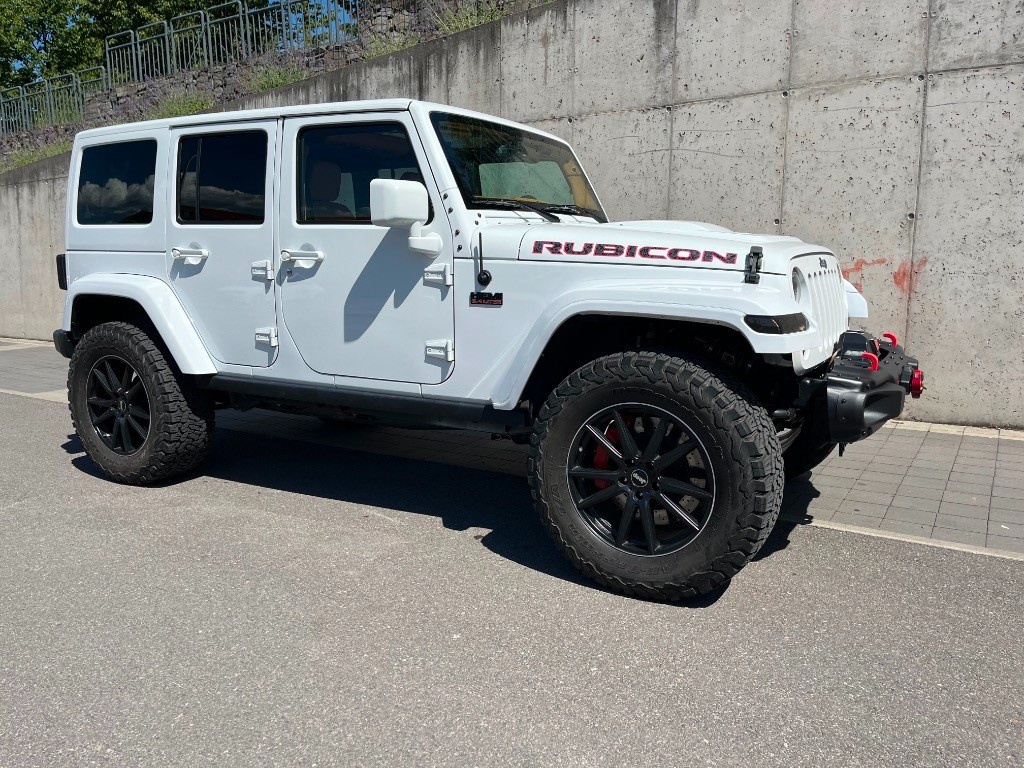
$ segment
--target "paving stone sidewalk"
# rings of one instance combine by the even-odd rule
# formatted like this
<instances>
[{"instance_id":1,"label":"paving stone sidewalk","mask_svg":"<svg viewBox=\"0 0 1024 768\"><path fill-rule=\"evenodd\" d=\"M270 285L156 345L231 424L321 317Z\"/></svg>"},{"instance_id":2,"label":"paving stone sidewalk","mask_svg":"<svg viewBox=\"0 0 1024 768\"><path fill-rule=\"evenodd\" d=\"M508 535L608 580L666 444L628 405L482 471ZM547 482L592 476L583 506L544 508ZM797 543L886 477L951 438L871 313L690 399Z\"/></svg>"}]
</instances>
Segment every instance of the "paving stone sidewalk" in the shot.
<instances>
[{"instance_id":1,"label":"paving stone sidewalk","mask_svg":"<svg viewBox=\"0 0 1024 768\"><path fill-rule=\"evenodd\" d=\"M1024 553L1024 440L951 433L938 424L925 431L915 424L899 424L847 448L842 458L835 453L808 477L789 483L783 508L786 516L805 515L821 520L988 548Z\"/></svg>"},{"instance_id":2,"label":"paving stone sidewalk","mask_svg":"<svg viewBox=\"0 0 1024 768\"><path fill-rule=\"evenodd\" d=\"M844 526L1002 552L1024 554L1024 432L896 421L866 441L850 445L841 458L835 453L810 475L790 482L786 489L782 517L793 522ZM382 427L330 425L315 418L255 410L247 412L221 411L217 417L218 427L331 445L356 450L512 474L524 474L526 448L477 433L442 430L404 430ZM0 340L0 391L55 401L65 400L66 362L48 344Z\"/></svg>"}]
</instances>

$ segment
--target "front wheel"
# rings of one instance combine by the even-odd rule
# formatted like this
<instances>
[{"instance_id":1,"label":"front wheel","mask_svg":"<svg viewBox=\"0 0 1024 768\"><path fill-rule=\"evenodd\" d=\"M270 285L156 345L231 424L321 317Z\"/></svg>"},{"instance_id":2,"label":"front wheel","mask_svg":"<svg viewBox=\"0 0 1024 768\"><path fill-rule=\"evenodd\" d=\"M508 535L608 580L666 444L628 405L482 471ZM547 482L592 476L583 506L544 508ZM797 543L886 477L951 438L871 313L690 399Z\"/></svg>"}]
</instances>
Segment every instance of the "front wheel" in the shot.
<instances>
[{"instance_id":1,"label":"front wheel","mask_svg":"<svg viewBox=\"0 0 1024 768\"><path fill-rule=\"evenodd\" d=\"M124 322L112 322L95 326L85 333L74 349L68 373L69 404L73 423L88 454L106 475L120 483L147 484L190 470L205 458L212 437L214 421L212 402L193 382L179 372L144 330Z\"/></svg>"},{"instance_id":2,"label":"front wheel","mask_svg":"<svg viewBox=\"0 0 1024 768\"><path fill-rule=\"evenodd\" d=\"M780 510L784 480L781 450L771 419L739 382L728 381L689 360L648 352L610 355L586 365L562 382L543 405L534 430L529 466L532 495L543 522L570 560L584 573L618 592L656 599L672 600L700 595L721 586L755 555L772 529Z\"/></svg>"}]
</instances>

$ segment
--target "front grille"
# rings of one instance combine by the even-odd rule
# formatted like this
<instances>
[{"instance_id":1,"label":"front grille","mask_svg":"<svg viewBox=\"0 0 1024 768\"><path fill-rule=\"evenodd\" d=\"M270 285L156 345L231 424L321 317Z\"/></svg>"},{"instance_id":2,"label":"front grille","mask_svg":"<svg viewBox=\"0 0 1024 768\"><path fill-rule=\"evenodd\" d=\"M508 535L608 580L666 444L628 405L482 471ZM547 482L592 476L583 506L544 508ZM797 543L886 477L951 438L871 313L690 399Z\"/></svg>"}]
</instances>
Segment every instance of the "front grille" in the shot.
<instances>
[{"instance_id":1,"label":"front grille","mask_svg":"<svg viewBox=\"0 0 1024 768\"><path fill-rule=\"evenodd\" d=\"M809 291L813 318L821 330L824 343L822 349L831 352L842 333L846 330L848 322L846 300L838 267L831 266L805 275Z\"/></svg>"},{"instance_id":2,"label":"front grille","mask_svg":"<svg viewBox=\"0 0 1024 768\"><path fill-rule=\"evenodd\" d=\"M809 370L830 357L842 333L847 330L848 316L845 292L837 260L832 256L823 258L816 255L796 258L793 263L803 276L808 296L805 300L809 319L820 331L822 343L818 348L806 350L794 361L798 369ZM824 259L826 266L820 266Z\"/></svg>"}]
</instances>

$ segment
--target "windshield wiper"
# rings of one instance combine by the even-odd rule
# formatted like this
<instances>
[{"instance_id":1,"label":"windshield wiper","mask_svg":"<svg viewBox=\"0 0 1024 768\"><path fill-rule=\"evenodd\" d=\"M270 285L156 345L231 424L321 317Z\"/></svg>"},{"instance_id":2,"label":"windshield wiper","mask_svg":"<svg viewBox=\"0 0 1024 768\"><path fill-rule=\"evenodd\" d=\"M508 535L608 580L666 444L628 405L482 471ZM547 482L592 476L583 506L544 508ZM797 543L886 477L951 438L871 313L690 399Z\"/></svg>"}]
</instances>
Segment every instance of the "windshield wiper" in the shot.
<instances>
[{"instance_id":1,"label":"windshield wiper","mask_svg":"<svg viewBox=\"0 0 1024 768\"><path fill-rule=\"evenodd\" d=\"M494 198L472 197L472 207L488 207L504 209L510 209L525 210L537 213L549 221L558 223L561 220L555 215L547 210L543 204L535 204L520 200L504 198Z\"/></svg>"},{"instance_id":2,"label":"windshield wiper","mask_svg":"<svg viewBox=\"0 0 1024 768\"><path fill-rule=\"evenodd\" d=\"M544 211L555 213L567 213L587 216L595 219L602 223L606 223L607 219L596 210L589 209L573 204L548 204L543 206Z\"/></svg>"}]
</instances>

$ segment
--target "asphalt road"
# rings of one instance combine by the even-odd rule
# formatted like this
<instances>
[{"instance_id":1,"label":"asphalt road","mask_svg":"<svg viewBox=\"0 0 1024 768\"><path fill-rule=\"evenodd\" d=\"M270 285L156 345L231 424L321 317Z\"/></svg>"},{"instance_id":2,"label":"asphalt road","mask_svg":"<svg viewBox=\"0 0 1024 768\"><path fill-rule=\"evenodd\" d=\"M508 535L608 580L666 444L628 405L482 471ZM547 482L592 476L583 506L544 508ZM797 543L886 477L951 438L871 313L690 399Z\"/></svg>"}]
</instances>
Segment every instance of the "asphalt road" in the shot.
<instances>
[{"instance_id":1,"label":"asphalt road","mask_svg":"<svg viewBox=\"0 0 1024 768\"><path fill-rule=\"evenodd\" d=\"M576 577L535 524L523 479L502 475L219 430L215 457L203 474L155 489L127 488L99 479L72 432L64 405L0 394L0 765L234 766L285 765L987 766L1022 765L1024 755L1024 562L788 523L779 528L763 554L721 594L695 605L663 605L621 598Z\"/></svg>"}]
</instances>

